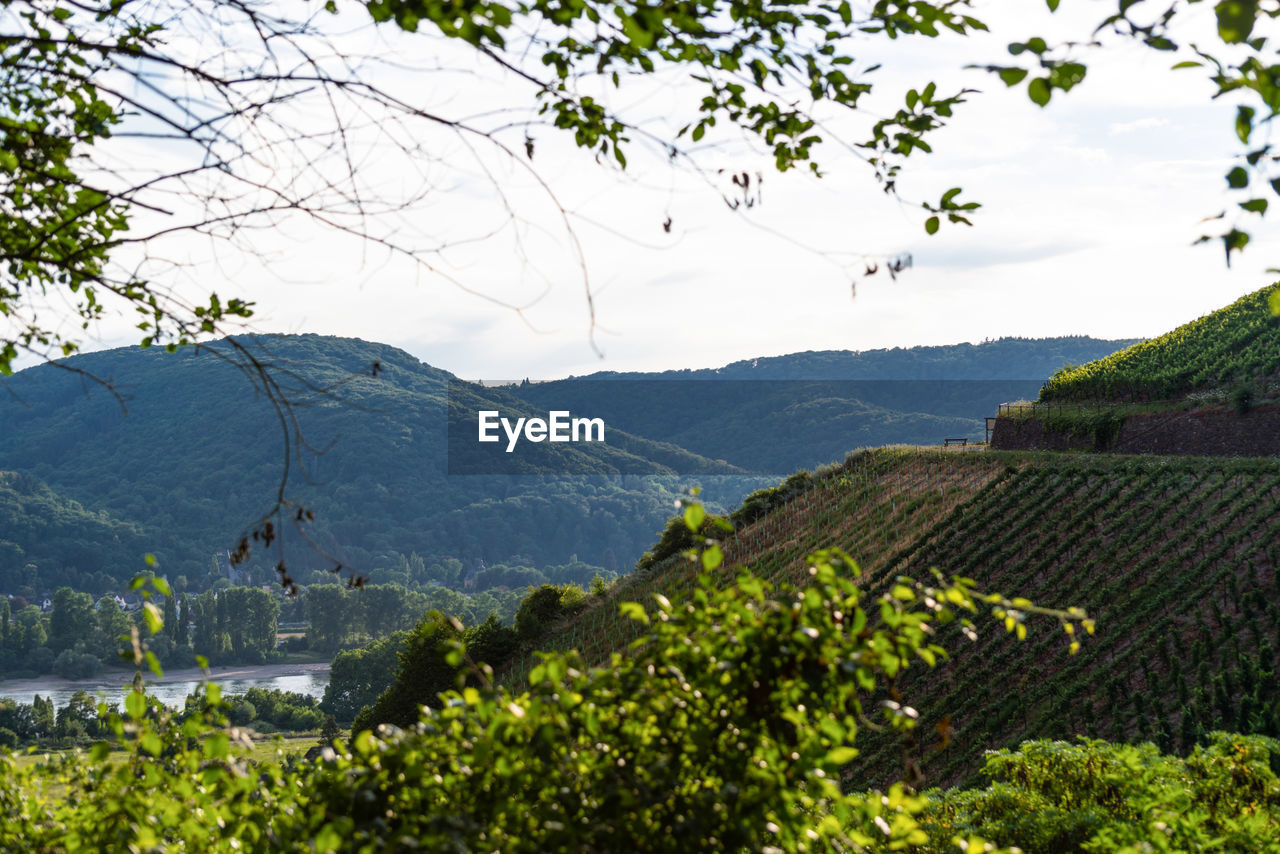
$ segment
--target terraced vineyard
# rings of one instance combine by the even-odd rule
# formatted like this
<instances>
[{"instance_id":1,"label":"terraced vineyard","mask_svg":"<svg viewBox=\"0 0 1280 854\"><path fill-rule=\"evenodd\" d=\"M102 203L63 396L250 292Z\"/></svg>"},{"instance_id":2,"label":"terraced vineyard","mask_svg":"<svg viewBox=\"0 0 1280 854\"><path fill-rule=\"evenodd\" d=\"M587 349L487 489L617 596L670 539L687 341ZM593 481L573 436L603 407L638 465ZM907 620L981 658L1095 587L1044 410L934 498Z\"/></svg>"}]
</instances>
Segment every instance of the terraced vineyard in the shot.
<instances>
[{"instance_id":1,"label":"terraced vineyard","mask_svg":"<svg viewBox=\"0 0 1280 854\"><path fill-rule=\"evenodd\" d=\"M921 742L912 749L931 784L959 783L973 777L985 750L1040 737L1063 738L1078 734L1125 740L1153 740L1166 749L1185 750L1214 728L1280 735L1280 684L1275 673L1280 634L1280 466L1275 460L1133 457L887 449L860 454L795 499L732 536L724 545L728 562L752 566L761 577L803 579L801 558L814 548L840 544L863 563L869 591L880 593L900 574L923 578L931 566L976 579L982 587L1054 606L1079 605L1097 619L1098 629L1074 658L1066 654L1066 636L1052 624L1033 625L1028 640L1018 644L992 621L982 621L978 642L944 639L957 655L935 671L916 667L898 687L921 712ZM629 579L610 600L562 628L550 646L580 648L591 662L600 662L632 638L631 624L617 615L616 601L646 601L657 591L676 601L689 587L694 571L678 558ZM851 770L856 785L883 784L902 771L902 745L866 732L858 741L863 753ZM954 732L949 748L937 749L946 721Z\"/></svg>"},{"instance_id":2,"label":"terraced vineyard","mask_svg":"<svg viewBox=\"0 0 1280 854\"><path fill-rule=\"evenodd\" d=\"M1052 376L1039 396L1042 401L1095 400L1168 400L1198 390L1220 388L1247 381L1272 381L1280 374L1280 321L1272 312L1272 299L1280 300L1280 286L1272 285L1247 296L1226 307L1154 339L1131 346L1103 359L1062 370Z\"/></svg>"},{"instance_id":3,"label":"terraced vineyard","mask_svg":"<svg viewBox=\"0 0 1280 854\"><path fill-rule=\"evenodd\" d=\"M854 455L843 466L814 481L810 489L763 518L736 531L723 544L726 566L750 566L757 575L773 580L802 578L803 558L814 550L838 543L863 563L864 570L875 572L899 547L912 541L919 531L942 520L1000 474L1006 464L992 454L905 447L880 449ZM618 603L628 601L651 602L653 593L660 593L675 601L691 589L698 570L682 557L675 557L646 572L635 572L616 585L610 596L553 633L540 647L544 649L579 649L589 663L602 663L636 636L635 622L618 615ZM523 660L505 678L518 682L537 661Z\"/></svg>"},{"instance_id":4,"label":"terraced vineyard","mask_svg":"<svg viewBox=\"0 0 1280 854\"><path fill-rule=\"evenodd\" d=\"M1187 750L1213 728L1280 735L1280 685L1275 678L1275 651L1280 639L1280 466L1275 461L1129 457L1109 458L1088 455L1037 461L996 482L894 557L891 574L918 576L931 565L977 579L983 586L1046 604L1083 606L1097 619L1098 631L1074 658L1065 655L1063 634L1055 630L1034 631L1025 643L1012 643L1002 630L987 630L972 644L951 637L946 645L960 653L942 670L907 681L902 690L920 703L924 732L932 733L948 715L958 737L946 751L934 752L926 741L917 751L932 782L958 782L973 773L983 750L1041 737L1064 738L1080 734L1116 740L1156 741L1163 749ZM870 774L884 775L901 760L899 746L867 739L863 761Z\"/></svg>"}]
</instances>

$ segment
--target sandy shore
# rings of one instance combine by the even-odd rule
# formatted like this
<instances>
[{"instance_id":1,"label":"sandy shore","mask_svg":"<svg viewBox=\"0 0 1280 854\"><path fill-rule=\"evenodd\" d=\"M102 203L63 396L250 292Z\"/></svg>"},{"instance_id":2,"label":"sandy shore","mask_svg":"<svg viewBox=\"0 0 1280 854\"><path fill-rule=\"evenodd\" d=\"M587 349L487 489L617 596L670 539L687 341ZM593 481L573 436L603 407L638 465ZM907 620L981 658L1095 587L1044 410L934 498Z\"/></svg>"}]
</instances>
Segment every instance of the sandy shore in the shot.
<instances>
[{"instance_id":1,"label":"sandy shore","mask_svg":"<svg viewBox=\"0 0 1280 854\"><path fill-rule=\"evenodd\" d=\"M330 664L322 662L307 662L238 666L222 666L210 668L208 673L198 668L166 669L163 678L158 679L148 670L144 670L144 677L148 684L169 684L198 681L205 678L215 681L234 679L266 679L328 672ZM79 687L87 688L108 685L127 685L132 679L132 671L108 671L91 678L76 680L65 679L52 674L33 679L0 681L0 687L6 691L19 692L25 691L46 692L53 690L74 690Z\"/></svg>"}]
</instances>

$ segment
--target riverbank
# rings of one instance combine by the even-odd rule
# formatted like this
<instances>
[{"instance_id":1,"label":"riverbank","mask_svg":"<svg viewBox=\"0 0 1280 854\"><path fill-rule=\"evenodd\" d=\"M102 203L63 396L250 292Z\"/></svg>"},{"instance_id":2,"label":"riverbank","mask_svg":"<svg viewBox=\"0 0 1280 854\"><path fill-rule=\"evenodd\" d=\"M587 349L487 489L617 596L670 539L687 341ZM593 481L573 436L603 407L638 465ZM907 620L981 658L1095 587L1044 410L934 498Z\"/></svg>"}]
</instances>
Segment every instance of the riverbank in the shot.
<instances>
[{"instance_id":1,"label":"riverbank","mask_svg":"<svg viewBox=\"0 0 1280 854\"><path fill-rule=\"evenodd\" d=\"M149 671L144 670L144 678L148 686L192 683L206 680L216 682L233 681L266 681L289 677L327 674L331 666L325 662L285 662L260 665L226 666L211 667L207 672L199 668L165 669L163 677L158 679ZM66 693L81 689L91 691L129 686L133 678L133 670L108 671L85 679L67 679L51 674L32 679L0 681L0 696L34 693L44 695L52 693Z\"/></svg>"}]
</instances>

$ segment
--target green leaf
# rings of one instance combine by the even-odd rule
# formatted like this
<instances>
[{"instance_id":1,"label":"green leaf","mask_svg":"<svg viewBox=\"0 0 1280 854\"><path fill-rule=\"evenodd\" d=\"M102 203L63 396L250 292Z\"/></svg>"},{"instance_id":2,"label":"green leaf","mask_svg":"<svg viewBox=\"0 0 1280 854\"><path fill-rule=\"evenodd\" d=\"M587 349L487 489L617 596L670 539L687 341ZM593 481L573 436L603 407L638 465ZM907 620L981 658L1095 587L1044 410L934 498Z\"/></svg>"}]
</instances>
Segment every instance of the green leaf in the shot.
<instances>
[{"instance_id":1,"label":"green leaf","mask_svg":"<svg viewBox=\"0 0 1280 854\"><path fill-rule=\"evenodd\" d=\"M1016 67L1006 67L1000 69L997 73L1001 80L1009 87L1015 86L1025 79L1028 73L1027 69Z\"/></svg>"},{"instance_id":2,"label":"green leaf","mask_svg":"<svg viewBox=\"0 0 1280 854\"><path fill-rule=\"evenodd\" d=\"M1044 107L1049 103L1051 96L1051 90L1047 79L1043 78L1035 78L1030 83L1028 87L1028 94L1030 99L1039 106Z\"/></svg>"},{"instance_id":3,"label":"green leaf","mask_svg":"<svg viewBox=\"0 0 1280 854\"><path fill-rule=\"evenodd\" d=\"M1272 291L1268 296L1268 305L1273 316L1280 316L1280 289Z\"/></svg>"},{"instance_id":4,"label":"green leaf","mask_svg":"<svg viewBox=\"0 0 1280 854\"><path fill-rule=\"evenodd\" d=\"M343 835L331 824L326 824L316 835L314 839L315 851L319 854L338 851L342 846L344 839Z\"/></svg>"},{"instance_id":5,"label":"green leaf","mask_svg":"<svg viewBox=\"0 0 1280 854\"><path fill-rule=\"evenodd\" d=\"M843 746L835 748L828 752L826 759L829 763L842 766L850 762L858 756L859 752L856 748L849 746Z\"/></svg>"},{"instance_id":6,"label":"green leaf","mask_svg":"<svg viewBox=\"0 0 1280 854\"><path fill-rule=\"evenodd\" d=\"M170 597L172 594L169 583L162 577L153 578L153 585L158 592L166 597Z\"/></svg>"},{"instance_id":7,"label":"green leaf","mask_svg":"<svg viewBox=\"0 0 1280 854\"><path fill-rule=\"evenodd\" d=\"M684 521L687 527L690 531L695 533L699 531L706 517L706 513L703 507L698 504L691 504L686 507L683 515Z\"/></svg>"},{"instance_id":8,"label":"green leaf","mask_svg":"<svg viewBox=\"0 0 1280 854\"><path fill-rule=\"evenodd\" d=\"M1230 266L1231 260L1231 253L1234 251L1242 251L1250 240L1250 234L1233 228L1231 231L1222 237L1227 265Z\"/></svg>"},{"instance_id":9,"label":"green leaf","mask_svg":"<svg viewBox=\"0 0 1280 854\"><path fill-rule=\"evenodd\" d=\"M623 602L619 607L620 614L624 617L647 625L650 621L644 608L640 603L634 602Z\"/></svg>"},{"instance_id":10,"label":"green leaf","mask_svg":"<svg viewBox=\"0 0 1280 854\"><path fill-rule=\"evenodd\" d=\"M163 621L162 616L159 610L153 602L148 601L143 604L143 616L150 634L154 635L159 633L163 626Z\"/></svg>"},{"instance_id":11,"label":"green leaf","mask_svg":"<svg viewBox=\"0 0 1280 854\"><path fill-rule=\"evenodd\" d=\"M1225 177L1230 188L1235 189L1240 189L1246 187L1249 181L1247 172L1243 167L1237 166L1232 169Z\"/></svg>"},{"instance_id":12,"label":"green leaf","mask_svg":"<svg viewBox=\"0 0 1280 854\"><path fill-rule=\"evenodd\" d=\"M1229 44L1241 43L1247 40L1254 26L1258 12L1258 0L1225 0L1215 6L1219 34L1223 41Z\"/></svg>"},{"instance_id":13,"label":"green leaf","mask_svg":"<svg viewBox=\"0 0 1280 854\"><path fill-rule=\"evenodd\" d=\"M928 235L933 235L939 230L940 224L939 216L930 216L925 223L925 229Z\"/></svg>"},{"instance_id":14,"label":"green leaf","mask_svg":"<svg viewBox=\"0 0 1280 854\"><path fill-rule=\"evenodd\" d=\"M1236 134L1242 143L1248 143L1253 127L1253 121L1255 114L1255 110L1249 106L1240 105L1237 109L1237 114L1235 124Z\"/></svg>"},{"instance_id":15,"label":"green leaf","mask_svg":"<svg viewBox=\"0 0 1280 854\"><path fill-rule=\"evenodd\" d=\"M715 569L721 565L723 561L723 553L718 544L713 544L704 550L701 556L701 562L704 569L709 571Z\"/></svg>"},{"instance_id":16,"label":"green leaf","mask_svg":"<svg viewBox=\"0 0 1280 854\"><path fill-rule=\"evenodd\" d=\"M125 704L126 711L133 720L140 720L146 712L147 704L145 695L139 691L135 690L126 695Z\"/></svg>"},{"instance_id":17,"label":"green leaf","mask_svg":"<svg viewBox=\"0 0 1280 854\"><path fill-rule=\"evenodd\" d=\"M1266 212L1268 205L1267 200L1262 198L1256 198L1249 201L1241 203L1240 206L1244 210L1262 215Z\"/></svg>"},{"instance_id":18,"label":"green leaf","mask_svg":"<svg viewBox=\"0 0 1280 854\"><path fill-rule=\"evenodd\" d=\"M206 758L217 759L225 758L229 752L230 740L227 734L223 732L216 731L209 734L206 738L203 745L203 753Z\"/></svg>"}]
</instances>

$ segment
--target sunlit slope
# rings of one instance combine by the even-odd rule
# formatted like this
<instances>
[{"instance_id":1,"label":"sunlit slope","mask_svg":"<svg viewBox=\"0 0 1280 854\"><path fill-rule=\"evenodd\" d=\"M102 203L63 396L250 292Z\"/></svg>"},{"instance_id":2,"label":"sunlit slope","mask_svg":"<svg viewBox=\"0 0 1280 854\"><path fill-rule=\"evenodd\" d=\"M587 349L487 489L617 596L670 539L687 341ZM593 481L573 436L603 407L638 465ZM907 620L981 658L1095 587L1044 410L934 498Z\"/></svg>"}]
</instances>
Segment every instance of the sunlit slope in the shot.
<instances>
[{"instance_id":1,"label":"sunlit slope","mask_svg":"<svg viewBox=\"0 0 1280 854\"><path fill-rule=\"evenodd\" d=\"M852 455L844 465L815 478L807 491L762 518L740 528L722 542L726 567L750 566L757 575L774 580L805 578L803 557L817 549L839 544L859 560L868 574L874 576L891 555L946 518L1004 471L1008 463L995 454L904 447L872 450ZM620 601L651 602L655 592L676 600L691 589L698 571L689 561L678 555L647 571L638 571L619 581L607 598L560 627L538 646L543 649L578 648L590 663L601 663L637 635L635 624L617 613ZM508 678L516 681L536 662L532 659L520 662Z\"/></svg>"},{"instance_id":2,"label":"sunlit slope","mask_svg":"<svg viewBox=\"0 0 1280 854\"><path fill-rule=\"evenodd\" d=\"M1082 606L1097 620L1097 631L1074 657L1067 655L1067 638L1053 621L1031 621L1028 640L1018 643L990 618L980 619L976 644L956 635L943 639L956 657L932 671L919 662L900 683L903 700L921 710L920 742L911 749L931 784L957 783L976 774L983 751L1033 738L1087 735L1126 740L1155 740L1166 748L1185 750L1207 731L1219 728L1280 735L1280 693L1274 653L1280 642L1280 466L1268 460L1133 457L886 449L861 454L790 502L736 533L724 543L729 565L751 565L763 578L804 580L803 555L818 547L842 545L862 563L869 595L879 595L899 574L926 578L931 568L974 578L981 587L1051 606ZM676 557L626 580L609 599L561 627L548 646L580 648L592 664L625 647L635 632L617 613L618 601L648 601L658 592L677 602L691 587L694 569ZM903 771L902 743L867 731L860 738L852 785L882 785ZM954 730L950 747L938 749L947 724ZM507 677L519 678L527 663Z\"/></svg>"},{"instance_id":3,"label":"sunlit slope","mask_svg":"<svg viewBox=\"0 0 1280 854\"><path fill-rule=\"evenodd\" d=\"M1192 391L1218 389L1239 383L1275 379L1280 372L1280 319L1273 314L1270 302L1280 294L1280 285L1273 285L1249 295L1221 309L1149 341L1139 343L1101 359L1056 372L1039 395L1042 400L1160 400L1180 397Z\"/></svg>"}]
</instances>

